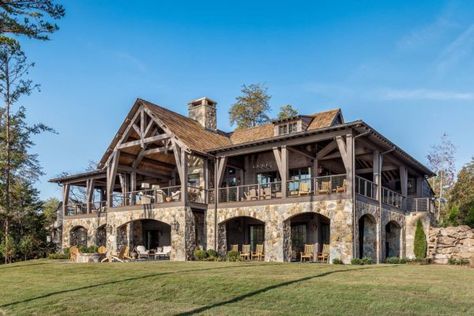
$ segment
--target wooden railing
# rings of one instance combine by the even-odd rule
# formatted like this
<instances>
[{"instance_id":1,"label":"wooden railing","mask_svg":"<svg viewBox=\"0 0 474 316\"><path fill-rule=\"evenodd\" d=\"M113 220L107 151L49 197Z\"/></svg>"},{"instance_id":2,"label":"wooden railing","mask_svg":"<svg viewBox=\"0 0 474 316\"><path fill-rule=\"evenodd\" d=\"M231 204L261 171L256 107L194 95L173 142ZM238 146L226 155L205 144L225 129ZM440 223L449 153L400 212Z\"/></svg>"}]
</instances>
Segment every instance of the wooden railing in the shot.
<instances>
[{"instance_id":1,"label":"wooden railing","mask_svg":"<svg viewBox=\"0 0 474 316\"><path fill-rule=\"evenodd\" d=\"M359 176L356 176L355 187L356 193L361 195L372 199L376 199L377 197L377 184L369 180L363 178Z\"/></svg>"},{"instance_id":2,"label":"wooden railing","mask_svg":"<svg viewBox=\"0 0 474 316\"><path fill-rule=\"evenodd\" d=\"M432 212L434 208L433 201L432 199L427 197L422 197L424 198L408 198L406 203L407 205L407 211L414 212Z\"/></svg>"},{"instance_id":3,"label":"wooden railing","mask_svg":"<svg viewBox=\"0 0 474 316\"><path fill-rule=\"evenodd\" d=\"M223 187L218 189L218 193L219 203L265 200L278 199L283 198L283 188L282 182L278 181L264 184L252 184L235 186ZM309 195L327 195L333 193L342 193L347 191L346 174L341 175L332 175L313 178L293 180L288 181L286 187L287 198ZM210 188L208 198L209 203L215 203L215 190Z\"/></svg>"},{"instance_id":4,"label":"wooden railing","mask_svg":"<svg viewBox=\"0 0 474 316\"><path fill-rule=\"evenodd\" d=\"M152 189L147 189L129 192L125 194L118 192L114 192L112 195L112 208L133 205L137 205L158 204L163 203L181 201L181 186L171 186L169 187L158 188Z\"/></svg>"},{"instance_id":5,"label":"wooden railing","mask_svg":"<svg viewBox=\"0 0 474 316\"><path fill-rule=\"evenodd\" d=\"M84 215L90 213L94 213L101 212L105 210L106 202L104 201L100 201L102 202L97 201L97 202L86 203L72 202L68 203L66 206L64 215L67 216Z\"/></svg>"},{"instance_id":6,"label":"wooden railing","mask_svg":"<svg viewBox=\"0 0 474 316\"><path fill-rule=\"evenodd\" d=\"M382 203L390 205L395 207L398 208L404 209L405 208L404 201L405 203L405 198L399 193L384 187L382 187Z\"/></svg>"}]
</instances>

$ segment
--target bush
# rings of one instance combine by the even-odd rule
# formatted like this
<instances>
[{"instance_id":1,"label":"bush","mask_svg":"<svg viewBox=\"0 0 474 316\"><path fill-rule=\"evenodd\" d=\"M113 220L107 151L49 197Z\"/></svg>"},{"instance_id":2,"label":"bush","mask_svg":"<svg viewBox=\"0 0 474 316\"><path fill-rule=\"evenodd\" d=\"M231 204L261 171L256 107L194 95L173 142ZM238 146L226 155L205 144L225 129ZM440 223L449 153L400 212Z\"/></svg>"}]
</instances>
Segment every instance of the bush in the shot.
<instances>
[{"instance_id":1,"label":"bush","mask_svg":"<svg viewBox=\"0 0 474 316\"><path fill-rule=\"evenodd\" d=\"M372 258L368 257L364 257L362 258L363 264L369 265L374 263L373 262Z\"/></svg>"},{"instance_id":2,"label":"bush","mask_svg":"<svg viewBox=\"0 0 474 316\"><path fill-rule=\"evenodd\" d=\"M358 258L354 258L352 259L351 260L351 264L354 265L362 265L365 263L361 260L363 259Z\"/></svg>"},{"instance_id":3,"label":"bush","mask_svg":"<svg viewBox=\"0 0 474 316\"><path fill-rule=\"evenodd\" d=\"M205 260L207 257L207 252L203 250L199 249L196 249L194 252L194 256L196 260L201 261Z\"/></svg>"},{"instance_id":4,"label":"bush","mask_svg":"<svg viewBox=\"0 0 474 316\"><path fill-rule=\"evenodd\" d=\"M415 264L424 265L431 264L432 262L431 258L424 258L420 259L416 258L414 259L405 259L406 263L411 264Z\"/></svg>"},{"instance_id":5,"label":"bush","mask_svg":"<svg viewBox=\"0 0 474 316\"><path fill-rule=\"evenodd\" d=\"M461 259L449 258L448 260L448 264L453 265L469 265L470 261L467 259Z\"/></svg>"},{"instance_id":6,"label":"bush","mask_svg":"<svg viewBox=\"0 0 474 316\"><path fill-rule=\"evenodd\" d=\"M235 251L229 251L227 254L227 260L233 262L238 261L240 260L240 256L239 252Z\"/></svg>"},{"instance_id":7,"label":"bush","mask_svg":"<svg viewBox=\"0 0 474 316\"><path fill-rule=\"evenodd\" d=\"M385 261L385 263L392 264L400 264L402 259L401 259L398 257L387 257Z\"/></svg>"},{"instance_id":8,"label":"bush","mask_svg":"<svg viewBox=\"0 0 474 316\"><path fill-rule=\"evenodd\" d=\"M343 265L344 264L342 260L337 258L336 258L334 259L333 259L332 263L334 264L338 264Z\"/></svg>"},{"instance_id":9,"label":"bush","mask_svg":"<svg viewBox=\"0 0 474 316\"><path fill-rule=\"evenodd\" d=\"M98 251L98 247L94 245L88 247L86 246L79 246L79 251L82 253L97 253Z\"/></svg>"},{"instance_id":10,"label":"bush","mask_svg":"<svg viewBox=\"0 0 474 316\"><path fill-rule=\"evenodd\" d=\"M63 259L69 259L69 255L68 254L58 253L52 253L48 255L48 259L54 259L52 260Z\"/></svg>"},{"instance_id":11,"label":"bush","mask_svg":"<svg viewBox=\"0 0 474 316\"><path fill-rule=\"evenodd\" d=\"M421 220L419 218L416 225L415 237L414 242L414 253L416 258L419 259L423 259L426 257L427 245L426 237Z\"/></svg>"},{"instance_id":12,"label":"bush","mask_svg":"<svg viewBox=\"0 0 474 316\"><path fill-rule=\"evenodd\" d=\"M218 257L218 253L213 249L208 249L207 252L207 256L209 257L213 257L217 258Z\"/></svg>"}]
</instances>

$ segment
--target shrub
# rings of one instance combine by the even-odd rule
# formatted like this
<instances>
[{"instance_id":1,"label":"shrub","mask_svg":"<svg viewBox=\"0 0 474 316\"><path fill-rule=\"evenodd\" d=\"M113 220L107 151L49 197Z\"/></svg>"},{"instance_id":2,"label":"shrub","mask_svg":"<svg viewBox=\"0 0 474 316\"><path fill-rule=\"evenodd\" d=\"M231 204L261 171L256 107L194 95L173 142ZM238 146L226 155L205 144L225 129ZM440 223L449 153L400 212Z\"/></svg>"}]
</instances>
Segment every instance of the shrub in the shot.
<instances>
[{"instance_id":1,"label":"shrub","mask_svg":"<svg viewBox=\"0 0 474 316\"><path fill-rule=\"evenodd\" d=\"M407 259L405 258L400 258L399 263L402 264L406 264L407 263Z\"/></svg>"},{"instance_id":2,"label":"shrub","mask_svg":"<svg viewBox=\"0 0 474 316\"><path fill-rule=\"evenodd\" d=\"M401 259L397 257L387 257L385 261L386 263L391 264L397 264L401 263Z\"/></svg>"},{"instance_id":3,"label":"shrub","mask_svg":"<svg viewBox=\"0 0 474 316\"><path fill-rule=\"evenodd\" d=\"M351 264L354 265L362 265L365 263L361 260L363 259L358 258L354 258L352 259L351 260Z\"/></svg>"},{"instance_id":4,"label":"shrub","mask_svg":"<svg viewBox=\"0 0 474 316\"><path fill-rule=\"evenodd\" d=\"M366 265L373 264L373 261L371 257L364 257L362 258L363 264L368 264Z\"/></svg>"},{"instance_id":5,"label":"shrub","mask_svg":"<svg viewBox=\"0 0 474 316\"><path fill-rule=\"evenodd\" d=\"M97 253L98 251L98 247L94 245L88 247L86 246L79 246L79 251L83 253Z\"/></svg>"},{"instance_id":6,"label":"shrub","mask_svg":"<svg viewBox=\"0 0 474 316\"><path fill-rule=\"evenodd\" d=\"M207 252L203 250L199 249L196 249L194 252L194 256L196 260L201 261L205 260L207 257Z\"/></svg>"},{"instance_id":7,"label":"shrub","mask_svg":"<svg viewBox=\"0 0 474 316\"><path fill-rule=\"evenodd\" d=\"M69 255L68 254L58 253L52 253L48 255L48 259L54 259L52 260L61 259L69 259Z\"/></svg>"},{"instance_id":8,"label":"shrub","mask_svg":"<svg viewBox=\"0 0 474 316\"><path fill-rule=\"evenodd\" d=\"M448 260L448 264L453 265L469 265L470 261L467 259L461 259L449 258Z\"/></svg>"},{"instance_id":9,"label":"shrub","mask_svg":"<svg viewBox=\"0 0 474 316\"><path fill-rule=\"evenodd\" d=\"M238 261L240 260L240 256L239 252L235 251L229 251L227 255L227 260L233 262Z\"/></svg>"},{"instance_id":10,"label":"shrub","mask_svg":"<svg viewBox=\"0 0 474 316\"><path fill-rule=\"evenodd\" d=\"M338 258L334 258L336 259L333 259L332 263L334 264L338 264L342 265L344 264L342 260Z\"/></svg>"},{"instance_id":11,"label":"shrub","mask_svg":"<svg viewBox=\"0 0 474 316\"><path fill-rule=\"evenodd\" d=\"M416 225L415 237L414 242L414 253L416 258L419 259L423 259L426 257L427 245L426 237L421 220L419 218Z\"/></svg>"},{"instance_id":12,"label":"shrub","mask_svg":"<svg viewBox=\"0 0 474 316\"><path fill-rule=\"evenodd\" d=\"M208 249L207 252L207 256L209 257L213 257L217 258L218 257L218 253L213 249Z\"/></svg>"}]
</instances>

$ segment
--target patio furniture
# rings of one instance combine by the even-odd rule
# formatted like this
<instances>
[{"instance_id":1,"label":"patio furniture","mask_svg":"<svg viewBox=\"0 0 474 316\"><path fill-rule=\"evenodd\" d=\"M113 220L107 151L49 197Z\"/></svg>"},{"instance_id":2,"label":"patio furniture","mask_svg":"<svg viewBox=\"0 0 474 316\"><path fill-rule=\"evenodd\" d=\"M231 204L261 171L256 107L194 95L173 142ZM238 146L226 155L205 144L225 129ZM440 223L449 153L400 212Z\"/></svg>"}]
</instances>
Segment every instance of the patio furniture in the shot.
<instances>
[{"instance_id":1,"label":"patio furniture","mask_svg":"<svg viewBox=\"0 0 474 316\"><path fill-rule=\"evenodd\" d=\"M157 189L156 192L156 202L159 203L163 203L165 201L166 195L164 191L160 189Z\"/></svg>"},{"instance_id":2,"label":"patio furniture","mask_svg":"<svg viewBox=\"0 0 474 316\"><path fill-rule=\"evenodd\" d=\"M322 252L317 254L317 260L321 262L326 262L327 264L329 260L330 250L330 245L328 244L323 244L323 247Z\"/></svg>"},{"instance_id":3,"label":"patio furniture","mask_svg":"<svg viewBox=\"0 0 474 316\"><path fill-rule=\"evenodd\" d=\"M251 255L251 256L252 261L255 257L256 258L258 262L259 261L264 259L263 244L257 244L256 246L255 253L254 251Z\"/></svg>"},{"instance_id":4,"label":"patio furniture","mask_svg":"<svg viewBox=\"0 0 474 316\"><path fill-rule=\"evenodd\" d=\"M170 246L164 246L162 247L158 247L157 250L154 255L154 258L157 259L161 260L162 259L169 259L172 247Z\"/></svg>"},{"instance_id":5,"label":"patio furniture","mask_svg":"<svg viewBox=\"0 0 474 316\"><path fill-rule=\"evenodd\" d=\"M98 253L102 255L107 253L107 248L104 246L100 246L97 251Z\"/></svg>"},{"instance_id":6,"label":"patio furniture","mask_svg":"<svg viewBox=\"0 0 474 316\"><path fill-rule=\"evenodd\" d=\"M264 199L271 199L272 197L271 188L269 187L265 188L263 190Z\"/></svg>"},{"instance_id":7,"label":"patio furniture","mask_svg":"<svg viewBox=\"0 0 474 316\"><path fill-rule=\"evenodd\" d=\"M110 262L116 261L121 263L129 261L131 259L129 256L129 247L127 246L122 246L118 254L114 255L111 256L102 260L101 262L109 261Z\"/></svg>"},{"instance_id":8,"label":"patio furniture","mask_svg":"<svg viewBox=\"0 0 474 316\"><path fill-rule=\"evenodd\" d=\"M341 186L338 185L335 190L336 193L341 193L346 192L347 184L346 178L345 180L344 178L343 183Z\"/></svg>"},{"instance_id":9,"label":"patio furniture","mask_svg":"<svg viewBox=\"0 0 474 316\"><path fill-rule=\"evenodd\" d=\"M180 200L181 192L182 191L176 191L172 193L171 194L171 200L174 201L178 201Z\"/></svg>"},{"instance_id":10,"label":"patio furniture","mask_svg":"<svg viewBox=\"0 0 474 316\"><path fill-rule=\"evenodd\" d=\"M240 253L240 257L241 259L250 260L251 256L250 244L245 244L243 245L242 246L242 252Z\"/></svg>"},{"instance_id":11,"label":"patio furniture","mask_svg":"<svg viewBox=\"0 0 474 316\"><path fill-rule=\"evenodd\" d=\"M233 244L235 245L231 245L231 247L230 251L238 252L238 250L239 252L238 247L239 249L238 244Z\"/></svg>"},{"instance_id":12,"label":"patio furniture","mask_svg":"<svg viewBox=\"0 0 474 316\"><path fill-rule=\"evenodd\" d=\"M310 194L310 190L309 183L305 182L301 182L299 185L299 190L298 195L300 196L304 195L308 195Z\"/></svg>"},{"instance_id":13,"label":"patio furniture","mask_svg":"<svg viewBox=\"0 0 474 316\"><path fill-rule=\"evenodd\" d=\"M137 245L135 249L137 253L138 257L138 259L148 259L149 257L149 252L150 251L146 250L145 246L141 245Z\"/></svg>"},{"instance_id":14,"label":"patio furniture","mask_svg":"<svg viewBox=\"0 0 474 316\"><path fill-rule=\"evenodd\" d=\"M69 248L70 259L71 261L76 262L77 260L77 258L80 253L80 252L77 246L73 246Z\"/></svg>"},{"instance_id":15,"label":"patio furniture","mask_svg":"<svg viewBox=\"0 0 474 316\"><path fill-rule=\"evenodd\" d=\"M305 258L306 259L313 261L314 261L314 245L312 244L305 244L304 247L304 252L301 252L300 255L300 262L303 262Z\"/></svg>"},{"instance_id":16,"label":"patio furniture","mask_svg":"<svg viewBox=\"0 0 474 316\"><path fill-rule=\"evenodd\" d=\"M257 196L256 189L252 188L251 190L250 188L248 192L244 192L244 194L247 200L249 201L253 200L257 200Z\"/></svg>"},{"instance_id":17,"label":"patio furniture","mask_svg":"<svg viewBox=\"0 0 474 316\"><path fill-rule=\"evenodd\" d=\"M328 181L322 181L321 184L321 186L318 191L319 194L329 194L331 192L330 187L330 182Z\"/></svg>"}]
</instances>

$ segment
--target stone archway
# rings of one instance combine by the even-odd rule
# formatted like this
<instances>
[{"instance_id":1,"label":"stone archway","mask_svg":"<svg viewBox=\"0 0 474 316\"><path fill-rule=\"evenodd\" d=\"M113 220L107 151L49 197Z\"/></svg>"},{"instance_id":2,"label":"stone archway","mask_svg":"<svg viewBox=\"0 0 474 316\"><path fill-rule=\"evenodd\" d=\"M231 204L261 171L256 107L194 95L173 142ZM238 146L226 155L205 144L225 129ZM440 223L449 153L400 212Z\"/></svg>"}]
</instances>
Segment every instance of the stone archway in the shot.
<instances>
[{"instance_id":1,"label":"stone archway","mask_svg":"<svg viewBox=\"0 0 474 316\"><path fill-rule=\"evenodd\" d=\"M315 246L315 252L321 252L324 244L330 244L330 220L329 218L318 213L310 212L305 212L293 216L284 221L284 250L284 261L292 261L299 260L299 256L302 251L304 251L304 245L310 244Z\"/></svg>"},{"instance_id":2,"label":"stone archway","mask_svg":"<svg viewBox=\"0 0 474 316\"><path fill-rule=\"evenodd\" d=\"M247 216L236 216L218 224L218 250L220 255L225 255L230 250L232 245L238 245L240 251L242 249L242 245L249 244L253 252L258 244L265 244L265 222L255 218Z\"/></svg>"},{"instance_id":3,"label":"stone archway","mask_svg":"<svg viewBox=\"0 0 474 316\"><path fill-rule=\"evenodd\" d=\"M158 247L171 246L171 225L155 219L137 219L123 224L117 228L117 236L116 240L118 249L122 246L128 246L131 250L138 246L143 246L147 249L156 251Z\"/></svg>"},{"instance_id":4,"label":"stone archway","mask_svg":"<svg viewBox=\"0 0 474 316\"><path fill-rule=\"evenodd\" d=\"M74 226L70 231L69 246L87 247L87 230L85 227L81 226Z\"/></svg>"},{"instance_id":5,"label":"stone archway","mask_svg":"<svg viewBox=\"0 0 474 316\"><path fill-rule=\"evenodd\" d=\"M389 221L385 226L385 254L386 258L391 257L401 257L401 226L395 221Z\"/></svg>"},{"instance_id":6,"label":"stone archway","mask_svg":"<svg viewBox=\"0 0 474 316\"><path fill-rule=\"evenodd\" d=\"M359 218L358 224L359 230L359 258L367 257L371 258L375 263L377 259L377 232L376 221L374 217L369 214L365 214Z\"/></svg>"}]
</instances>

